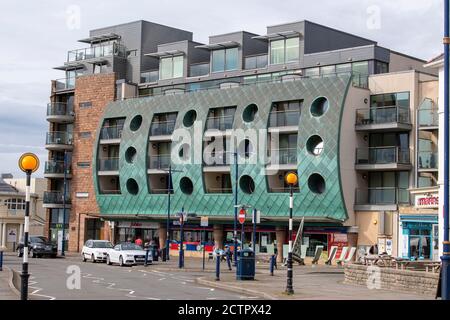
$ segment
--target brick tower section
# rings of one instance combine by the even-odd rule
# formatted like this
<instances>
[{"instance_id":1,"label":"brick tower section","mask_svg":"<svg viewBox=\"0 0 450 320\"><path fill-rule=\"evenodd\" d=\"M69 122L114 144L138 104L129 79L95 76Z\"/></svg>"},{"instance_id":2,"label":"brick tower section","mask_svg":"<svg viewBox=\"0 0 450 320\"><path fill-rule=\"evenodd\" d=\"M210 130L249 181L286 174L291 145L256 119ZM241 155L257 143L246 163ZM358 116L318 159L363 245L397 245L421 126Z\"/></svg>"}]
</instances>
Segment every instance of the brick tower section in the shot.
<instances>
[{"instance_id":1,"label":"brick tower section","mask_svg":"<svg viewBox=\"0 0 450 320\"><path fill-rule=\"evenodd\" d=\"M99 217L99 209L96 201L93 174L93 156L99 123L107 104L115 99L115 86L116 78L115 73L109 73L107 74L98 74L78 77L76 81L74 104L75 119L73 132L74 146L72 157L72 180L71 191L72 206L69 227L69 251L73 252L80 251L86 239L87 219L97 219L96 226L100 225L99 239L109 238L107 223L100 223ZM89 163L88 167L77 165L80 163ZM77 193L83 195L83 197L77 197Z\"/></svg>"}]
</instances>

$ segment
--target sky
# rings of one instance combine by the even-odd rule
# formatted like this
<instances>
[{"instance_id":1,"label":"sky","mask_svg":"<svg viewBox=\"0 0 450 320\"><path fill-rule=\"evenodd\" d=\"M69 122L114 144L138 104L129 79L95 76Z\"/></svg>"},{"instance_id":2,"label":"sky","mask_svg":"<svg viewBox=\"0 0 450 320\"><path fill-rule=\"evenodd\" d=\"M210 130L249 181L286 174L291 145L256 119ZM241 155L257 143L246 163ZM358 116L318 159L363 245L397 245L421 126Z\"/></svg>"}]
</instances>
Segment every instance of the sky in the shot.
<instances>
[{"instance_id":1,"label":"sky","mask_svg":"<svg viewBox=\"0 0 450 320\"><path fill-rule=\"evenodd\" d=\"M384 47L410 55L429 60L443 51L442 39L443 19L443 0L290 0L230 0L222 1L200 0L130 0L126 1L108 0L30 0L14 1L0 0L0 37L2 41L0 53L0 173L11 173L17 177L22 175L17 166L18 159L23 152L34 152L41 158L41 167L36 176L42 176L44 163L47 155L44 145L48 124L45 119L46 109L50 93L50 80L64 77L64 72L51 69L63 64L69 50L87 46L76 41L88 36L89 30L137 20L146 20L194 32L194 41L207 43L210 35L242 30L260 34L266 34L266 26L295 21L308 20L374 40Z\"/></svg>"}]
</instances>

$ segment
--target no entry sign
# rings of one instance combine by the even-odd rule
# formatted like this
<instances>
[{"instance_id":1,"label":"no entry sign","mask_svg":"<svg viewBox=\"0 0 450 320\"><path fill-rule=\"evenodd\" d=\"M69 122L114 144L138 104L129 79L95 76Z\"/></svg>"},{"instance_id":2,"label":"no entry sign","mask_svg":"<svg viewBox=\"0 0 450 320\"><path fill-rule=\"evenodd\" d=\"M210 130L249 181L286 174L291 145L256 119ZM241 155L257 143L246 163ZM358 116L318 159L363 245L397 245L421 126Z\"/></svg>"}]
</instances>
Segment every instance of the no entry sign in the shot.
<instances>
[{"instance_id":1,"label":"no entry sign","mask_svg":"<svg viewBox=\"0 0 450 320\"><path fill-rule=\"evenodd\" d=\"M243 209L240 209L239 213L238 220L240 224L244 224L246 216L246 210L242 208Z\"/></svg>"}]
</instances>

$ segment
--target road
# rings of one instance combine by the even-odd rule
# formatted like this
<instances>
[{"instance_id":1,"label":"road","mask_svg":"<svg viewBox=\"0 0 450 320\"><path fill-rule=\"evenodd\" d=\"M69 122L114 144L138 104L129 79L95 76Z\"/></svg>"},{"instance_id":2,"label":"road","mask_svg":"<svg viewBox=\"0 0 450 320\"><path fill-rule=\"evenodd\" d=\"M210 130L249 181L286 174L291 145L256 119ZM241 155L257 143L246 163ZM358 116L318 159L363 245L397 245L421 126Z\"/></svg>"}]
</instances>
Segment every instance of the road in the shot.
<instances>
[{"instance_id":1,"label":"road","mask_svg":"<svg viewBox=\"0 0 450 320\"><path fill-rule=\"evenodd\" d=\"M66 258L48 259L44 258L36 259L29 258L30 279L29 284L29 294L31 299L62 300L96 299L101 300L125 300L129 299L140 300L223 300L256 299L258 298L203 286L196 283L195 279L206 274L191 272L175 272L156 270L158 265L125 267L115 266L109 266L103 263L82 262L80 258L68 257ZM20 272L22 259L14 256L5 256L5 265ZM81 277L76 277L77 272ZM79 282L79 289L76 287Z\"/></svg>"}]
</instances>

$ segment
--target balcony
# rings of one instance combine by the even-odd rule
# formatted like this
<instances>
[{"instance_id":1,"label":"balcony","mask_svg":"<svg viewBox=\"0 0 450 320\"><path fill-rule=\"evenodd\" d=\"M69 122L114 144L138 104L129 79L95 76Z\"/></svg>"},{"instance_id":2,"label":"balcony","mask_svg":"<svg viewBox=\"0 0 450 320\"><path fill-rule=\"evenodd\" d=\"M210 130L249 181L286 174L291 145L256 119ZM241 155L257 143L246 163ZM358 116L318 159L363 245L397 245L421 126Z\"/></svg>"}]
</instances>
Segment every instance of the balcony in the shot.
<instances>
[{"instance_id":1,"label":"balcony","mask_svg":"<svg viewBox=\"0 0 450 320\"><path fill-rule=\"evenodd\" d=\"M206 122L206 130L214 130L225 131L233 128L233 123L234 117L235 116L231 115L229 116L209 117L208 118Z\"/></svg>"},{"instance_id":2,"label":"balcony","mask_svg":"<svg viewBox=\"0 0 450 320\"><path fill-rule=\"evenodd\" d=\"M46 136L46 149L51 150L72 150L73 148L73 138L71 133L67 132L48 132Z\"/></svg>"},{"instance_id":3,"label":"balcony","mask_svg":"<svg viewBox=\"0 0 450 320\"><path fill-rule=\"evenodd\" d=\"M233 160L232 153L227 151L216 151L214 152L207 152L203 154L204 171L221 171L220 167L229 167L233 162ZM229 171L229 168L225 169Z\"/></svg>"},{"instance_id":4,"label":"balcony","mask_svg":"<svg viewBox=\"0 0 450 320\"><path fill-rule=\"evenodd\" d=\"M109 127L105 127L101 128L100 137L100 144L120 144L121 137L123 129L123 126L107 126Z\"/></svg>"},{"instance_id":5,"label":"balcony","mask_svg":"<svg viewBox=\"0 0 450 320\"><path fill-rule=\"evenodd\" d=\"M370 211L387 210L397 210L397 206L400 204L406 205L410 203L409 190L404 188L388 187L381 187L379 188L374 188L356 189L355 196L355 210L365 211L364 210Z\"/></svg>"},{"instance_id":6,"label":"balcony","mask_svg":"<svg viewBox=\"0 0 450 320\"><path fill-rule=\"evenodd\" d=\"M410 170L412 167L410 159L410 149L401 149L398 147L371 147L369 148L360 148L356 149L356 162L355 166L356 170L368 171L405 170Z\"/></svg>"},{"instance_id":7,"label":"balcony","mask_svg":"<svg viewBox=\"0 0 450 320\"><path fill-rule=\"evenodd\" d=\"M148 158L148 164L149 168L148 173L158 172L162 170L167 171L168 170L171 163L171 159L170 154L162 154L160 155L150 155Z\"/></svg>"},{"instance_id":8,"label":"balcony","mask_svg":"<svg viewBox=\"0 0 450 320\"><path fill-rule=\"evenodd\" d=\"M51 122L60 123L70 123L74 121L74 114L72 106L65 103L59 102L52 102L54 103L49 103L47 106L47 121Z\"/></svg>"},{"instance_id":9,"label":"balcony","mask_svg":"<svg viewBox=\"0 0 450 320\"><path fill-rule=\"evenodd\" d=\"M62 208L64 205L64 193L60 191L45 191L43 197L43 207L46 208ZM71 202L70 193L68 190L66 193L65 203L67 208L71 208Z\"/></svg>"},{"instance_id":10,"label":"balcony","mask_svg":"<svg viewBox=\"0 0 450 320\"><path fill-rule=\"evenodd\" d=\"M289 170L289 169L293 170L297 170L297 149L293 148L286 148L284 149L271 149L269 155L270 163L267 168L269 171L282 169Z\"/></svg>"},{"instance_id":11,"label":"balcony","mask_svg":"<svg viewBox=\"0 0 450 320\"><path fill-rule=\"evenodd\" d=\"M100 59L106 57L116 56L126 58L126 50L124 46L120 44L116 43L111 43L113 44L101 45L80 49L72 50L68 52L67 60L67 64L70 64L76 62L88 60L93 60Z\"/></svg>"},{"instance_id":12,"label":"balcony","mask_svg":"<svg viewBox=\"0 0 450 320\"><path fill-rule=\"evenodd\" d=\"M434 130L438 129L439 123L439 117L438 110L435 108L432 108L428 109L422 109L418 111L418 123L419 129L426 130L426 129L430 129Z\"/></svg>"},{"instance_id":13,"label":"balcony","mask_svg":"<svg viewBox=\"0 0 450 320\"><path fill-rule=\"evenodd\" d=\"M267 68L268 62L268 55L266 54L262 54L264 55L260 55L248 56L244 58L244 66L246 70L252 69L256 69Z\"/></svg>"},{"instance_id":14,"label":"balcony","mask_svg":"<svg viewBox=\"0 0 450 320\"><path fill-rule=\"evenodd\" d=\"M300 116L300 110L293 110L291 111L271 111L269 117L269 132L271 128L278 128L280 132L298 132L298 127Z\"/></svg>"},{"instance_id":15,"label":"balcony","mask_svg":"<svg viewBox=\"0 0 450 320\"><path fill-rule=\"evenodd\" d=\"M75 83L76 79L75 77L71 77L69 78L64 78L55 80L55 91L57 92L62 91L73 90L75 87Z\"/></svg>"},{"instance_id":16,"label":"balcony","mask_svg":"<svg viewBox=\"0 0 450 320\"><path fill-rule=\"evenodd\" d=\"M156 121L152 122L150 130L150 135L154 137L155 136L171 136L175 128L176 121L172 120L173 121Z\"/></svg>"},{"instance_id":17,"label":"balcony","mask_svg":"<svg viewBox=\"0 0 450 320\"><path fill-rule=\"evenodd\" d=\"M98 167L97 169L99 173L97 174L102 175L118 175L119 165L119 158L100 158L98 161Z\"/></svg>"},{"instance_id":18,"label":"balcony","mask_svg":"<svg viewBox=\"0 0 450 320\"><path fill-rule=\"evenodd\" d=\"M159 70L149 70L151 71L147 71L141 72L140 81L140 83L153 83L158 81L159 79Z\"/></svg>"},{"instance_id":19,"label":"balcony","mask_svg":"<svg viewBox=\"0 0 450 320\"><path fill-rule=\"evenodd\" d=\"M47 161L45 162L44 173L44 177L47 178L64 178L64 174L68 179L72 177L71 166L69 165L68 164L66 170L64 170L64 161Z\"/></svg>"},{"instance_id":20,"label":"balcony","mask_svg":"<svg viewBox=\"0 0 450 320\"><path fill-rule=\"evenodd\" d=\"M389 107L385 107L365 109L360 109L356 110L356 122L355 127L356 131L410 131L412 128L410 117L409 108L400 106L391 106Z\"/></svg>"},{"instance_id":21,"label":"balcony","mask_svg":"<svg viewBox=\"0 0 450 320\"><path fill-rule=\"evenodd\" d=\"M205 189L206 193L211 194L231 194L232 192L232 188L207 188Z\"/></svg>"},{"instance_id":22,"label":"balcony","mask_svg":"<svg viewBox=\"0 0 450 320\"><path fill-rule=\"evenodd\" d=\"M422 152L418 152L418 167L419 171L437 171L438 169L438 161L439 157L438 152L424 151Z\"/></svg>"},{"instance_id":23,"label":"balcony","mask_svg":"<svg viewBox=\"0 0 450 320\"><path fill-rule=\"evenodd\" d=\"M208 63L199 63L197 64L192 64L190 65L189 76L192 77L199 77L204 76L209 74L210 70L210 64Z\"/></svg>"},{"instance_id":24,"label":"balcony","mask_svg":"<svg viewBox=\"0 0 450 320\"><path fill-rule=\"evenodd\" d=\"M290 193L290 187L269 187L268 190L269 193ZM300 192L300 188L298 186L294 186L292 189L293 192L296 193Z\"/></svg>"}]
</instances>

